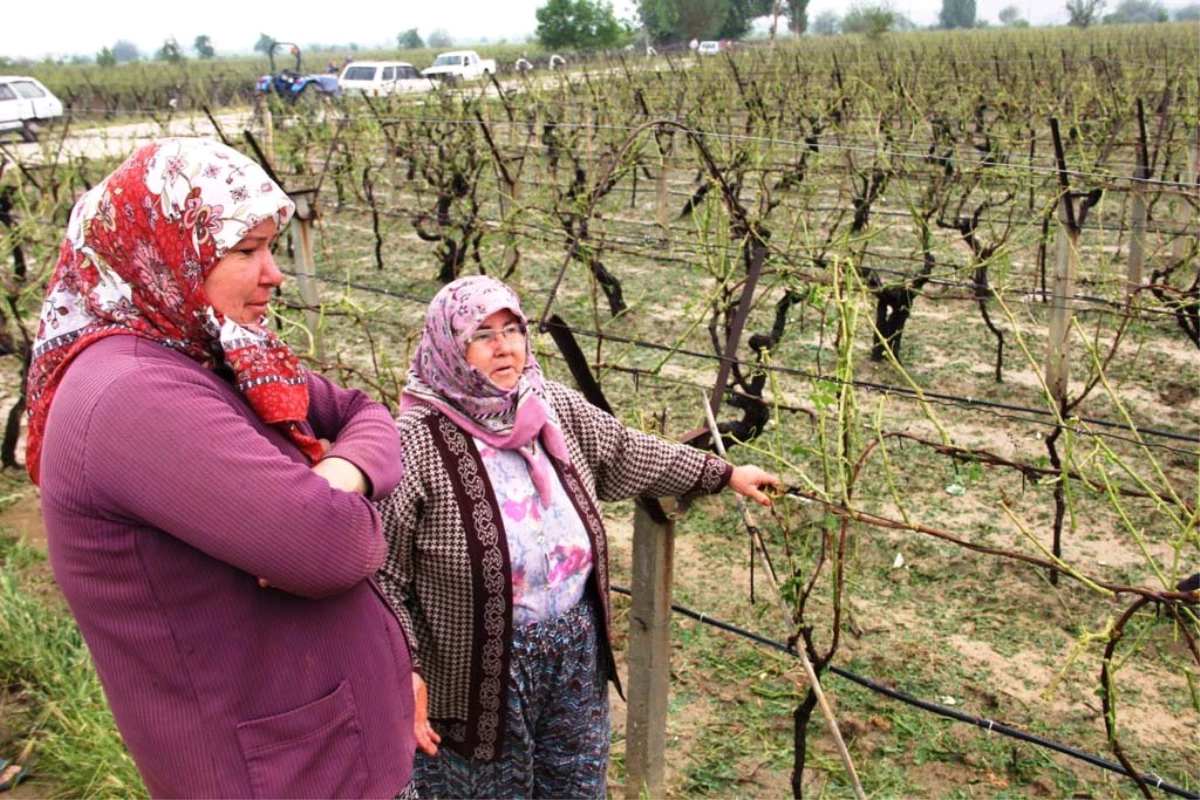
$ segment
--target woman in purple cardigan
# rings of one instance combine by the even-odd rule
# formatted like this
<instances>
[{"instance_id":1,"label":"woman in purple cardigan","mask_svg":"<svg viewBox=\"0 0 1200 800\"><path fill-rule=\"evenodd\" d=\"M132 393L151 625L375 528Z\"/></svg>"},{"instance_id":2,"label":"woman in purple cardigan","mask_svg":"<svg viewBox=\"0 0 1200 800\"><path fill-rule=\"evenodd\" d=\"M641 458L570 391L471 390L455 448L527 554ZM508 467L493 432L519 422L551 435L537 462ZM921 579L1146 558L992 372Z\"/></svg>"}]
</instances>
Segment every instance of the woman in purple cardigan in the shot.
<instances>
[{"instance_id":1,"label":"woman in purple cardigan","mask_svg":"<svg viewBox=\"0 0 1200 800\"><path fill-rule=\"evenodd\" d=\"M409 634L416 668L416 788L423 797L605 798L610 731L606 680L617 680L609 640L607 541L598 502L644 495L695 495L729 488L769 505L762 488L779 480L754 466L735 466L682 444L667 442L626 427L567 387L544 380L527 339L526 321L513 290L493 278L475 276L451 282L432 300L402 400L403 481L380 506L391 550L379 577Z\"/></svg>"},{"instance_id":2,"label":"woman in purple cardigan","mask_svg":"<svg viewBox=\"0 0 1200 800\"><path fill-rule=\"evenodd\" d=\"M379 518L370 501L389 493L398 481L399 442L387 408L308 372L265 324L267 304L282 278L269 249L295 207L255 163L228 147L201 139L163 139L139 150L76 204L44 304L28 379L29 423L27 466L39 485L53 571L87 642L116 722L151 794L160 797L393 797L410 790L414 729L411 667L405 637L371 577L387 553Z\"/></svg>"}]
</instances>

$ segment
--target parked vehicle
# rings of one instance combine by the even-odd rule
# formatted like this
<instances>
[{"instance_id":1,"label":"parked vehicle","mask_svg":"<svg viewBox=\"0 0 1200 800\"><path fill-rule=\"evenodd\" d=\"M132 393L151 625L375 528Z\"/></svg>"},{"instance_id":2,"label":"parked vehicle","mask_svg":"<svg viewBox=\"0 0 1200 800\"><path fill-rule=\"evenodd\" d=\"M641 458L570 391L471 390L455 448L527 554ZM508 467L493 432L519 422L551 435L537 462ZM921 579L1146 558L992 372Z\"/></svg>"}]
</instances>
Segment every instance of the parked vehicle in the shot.
<instances>
[{"instance_id":1,"label":"parked vehicle","mask_svg":"<svg viewBox=\"0 0 1200 800\"><path fill-rule=\"evenodd\" d=\"M481 60L476 51L470 50L448 52L438 55L432 65L423 71L422 75L426 77L453 81L459 79L472 79L480 77L485 74L496 74L496 63L493 59Z\"/></svg>"},{"instance_id":2,"label":"parked vehicle","mask_svg":"<svg viewBox=\"0 0 1200 800\"><path fill-rule=\"evenodd\" d=\"M289 102L293 102L300 97L312 94L336 97L341 95L337 75L322 73L303 75L301 69L301 51L297 44L287 42L273 41L267 53L270 65L270 74L260 77L256 84L256 90L263 95L273 93ZM290 66L277 68L276 56L280 55L280 63L285 63L290 59Z\"/></svg>"},{"instance_id":3,"label":"parked vehicle","mask_svg":"<svg viewBox=\"0 0 1200 800\"><path fill-rule=\"evenodd\" d=\"M342 72L338 80L342 92L347 95L359 95L382 96L398 93L420 92L428 90L432 84L430 79L423 77L411 63L396 61L364 61L349 63Z\"/></svg>"},{"instance_id":4,"label":"parked vehicle","mask_svg":"<svg viewBox=\"0 0 1200 800\"><path fill-rule=\"evenodd\" d=\"M701 41L697 49L697 54L701 56L712 55L718 55L721 51L721 46L719 41Z\"/></svg>"},{"instance_id":5,"label":"parked vehicle","mask_svg":"<svg viewBox=\"0 0 1200 800\"><path fill-rule=\"evenodd\" d=\"M17 132L26 143L36 141L40 128L63 115L63 103L36 79L24 76L0 76L0 132Z\"/></svg>"}]
</instances>

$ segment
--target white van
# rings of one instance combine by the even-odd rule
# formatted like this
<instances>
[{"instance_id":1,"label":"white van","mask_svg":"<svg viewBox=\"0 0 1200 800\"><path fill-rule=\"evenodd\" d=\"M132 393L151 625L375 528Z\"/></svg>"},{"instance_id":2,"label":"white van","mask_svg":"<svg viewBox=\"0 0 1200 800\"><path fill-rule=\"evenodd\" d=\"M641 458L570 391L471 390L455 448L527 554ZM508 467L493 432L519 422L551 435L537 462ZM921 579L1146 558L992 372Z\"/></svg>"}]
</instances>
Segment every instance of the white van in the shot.
<instances>
[{"instance_id":1,"label":"white van","mask_svg":"<svg viewBox=\"0 0 1200 800\"><path fill-rule=\"evenodd\" d=\"M429 79L421 77L420 73L410 63L395 61L355 61L346 66L339 77L339 86L345 95L366 94L372 96L382 96L397 93L428 91L432 85Z\"/></svg>"},{"instance_id":2,"label":"white van","mask_svg":"<svg viewBox=\"0 0 1200 800\"><path fill-rule=\"evenodd\" d=\"M0 132L16 132L27 142L35 142L41 126L63 115L63 103L35 78L20 76L0 76Z\"/></svg>"}]
</instances>

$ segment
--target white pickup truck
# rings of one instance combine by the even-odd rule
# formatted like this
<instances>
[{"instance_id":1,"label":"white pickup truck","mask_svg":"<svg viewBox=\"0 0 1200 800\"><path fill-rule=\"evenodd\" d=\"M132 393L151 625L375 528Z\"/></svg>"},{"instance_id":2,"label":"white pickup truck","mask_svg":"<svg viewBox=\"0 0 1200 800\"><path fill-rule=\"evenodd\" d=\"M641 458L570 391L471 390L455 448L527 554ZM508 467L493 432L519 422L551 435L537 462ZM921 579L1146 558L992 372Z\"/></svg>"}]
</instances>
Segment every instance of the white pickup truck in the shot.
<instances>
[{"instance_id":1,"label":"white pickup truck","mask_svg":"<svg viewBox=\"0 0 1200 800\"><path fill-rule=\"evenodd\" d=\"M476 51L470 50L445 52L437 56L432 65L421 72L423 77L452 81L460 79L473 79L489 73L496 74L496 62L491 59L480 59Z\"/></svg>"}]
</instances>

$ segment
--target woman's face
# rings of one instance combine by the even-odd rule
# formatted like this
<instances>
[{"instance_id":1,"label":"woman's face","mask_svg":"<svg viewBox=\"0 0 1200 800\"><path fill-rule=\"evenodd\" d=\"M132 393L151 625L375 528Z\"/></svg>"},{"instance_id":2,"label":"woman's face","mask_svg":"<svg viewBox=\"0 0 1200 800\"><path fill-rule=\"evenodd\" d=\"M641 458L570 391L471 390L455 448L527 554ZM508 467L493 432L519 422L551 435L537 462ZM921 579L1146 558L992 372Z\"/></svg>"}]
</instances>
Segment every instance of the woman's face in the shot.
<instances>
[{"instance_id":1,"label":"woman's face","mask_svg":"<svg viewBox=\"0 0 1200 800\"><path fill-rule=\"evenodd\" d=\"M239 324L257 324L263 320L274 290L281 285L283 278L270 253L270 245L276 234L276 222L268 219L256 226L220 259L204 281L204 290L208 300L216 312Z\"/></svg>"},{"instance_id":2,"label":"woman's face","mask_svg":"<svg viewBox=\"0 0 1200 800\"><path fill-rule=\"evenodd\" d=\"M504 390L509 390L516 386L523 372L526 361L526 335L514 328L520 325L520 320L512 311L505 309L487 316L468 341L465 356L467 363L483 372L493 384Z\"/></svg>"}]
</instances>

